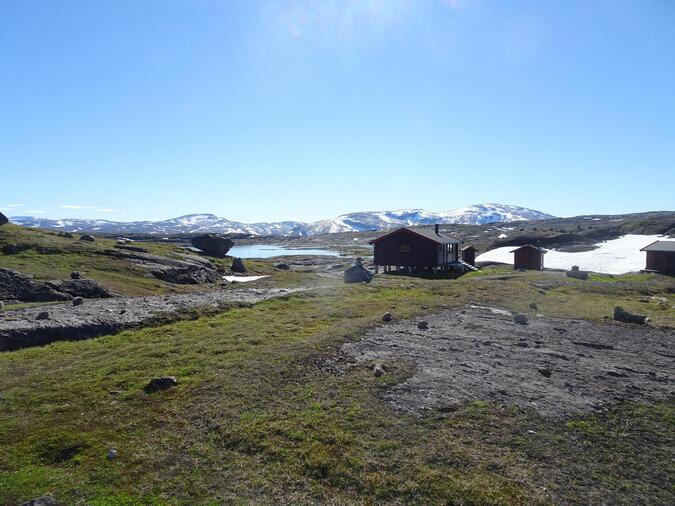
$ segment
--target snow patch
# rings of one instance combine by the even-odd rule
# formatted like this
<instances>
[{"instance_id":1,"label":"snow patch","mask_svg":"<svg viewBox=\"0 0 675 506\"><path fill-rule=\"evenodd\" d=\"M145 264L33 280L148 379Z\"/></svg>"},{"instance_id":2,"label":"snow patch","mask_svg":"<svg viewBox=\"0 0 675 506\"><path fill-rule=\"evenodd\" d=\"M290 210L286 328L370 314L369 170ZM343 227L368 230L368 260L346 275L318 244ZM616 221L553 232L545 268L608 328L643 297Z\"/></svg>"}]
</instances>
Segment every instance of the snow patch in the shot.
<instances>
[{"instance_id":1,"label":"snow patch","mask_svg":"<svg viewBox=\"0 0 675 506\"><path fill-rule=\"evenodd\" d=\"M260 276L223 276L223 279L229 282L234 283L242 283L255 281L260 279L270 277L267 275Z\"/></svg>"},{"instance_id":2,"label":"snow patch","mask_svg":"<svg viewBox=\"0 0 675 506\"><path fill-rule=\"evenodd\" d=\"M544 265L548 268L563 269L568 270L574 265L578 265L581 270L612 274L620 274L639 271L645 267L645 253L639 250L663 237L656 235L637 235L629 234L615 239L602 242L598 244L596 249L583 252L566 252L553 249L548 251L544 258ZM477 263L486 261L513 264L513 251L517 246L495 248L476 257Z\"/></svg>"}]
</instances>

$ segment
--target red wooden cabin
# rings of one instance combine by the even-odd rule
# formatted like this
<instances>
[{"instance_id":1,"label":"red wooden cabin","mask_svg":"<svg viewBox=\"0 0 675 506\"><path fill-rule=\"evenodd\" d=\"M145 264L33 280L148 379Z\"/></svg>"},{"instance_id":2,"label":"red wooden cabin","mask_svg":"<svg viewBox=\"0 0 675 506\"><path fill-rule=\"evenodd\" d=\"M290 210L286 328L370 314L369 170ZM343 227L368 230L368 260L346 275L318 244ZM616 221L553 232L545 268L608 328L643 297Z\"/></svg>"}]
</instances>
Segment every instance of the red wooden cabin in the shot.
<instances>
[{"instance_id":1,"label":"red wooden cabin","mask_svg":"<svg viewBox=\"0 0 675 506\"><path fill-rule=\"evenodd\" d=\"M448 270L452 264L458 262L460 241L450 235L440 232L437 224L434 228L416 227L408 227L395 230L369 242L374 246L374 263L376 268L381 267L387 272L404 270L414 272L426 270Z\"/></svg>"},{"instance_id":2,"label":"red wooden cabin","mask_svg":"<svg viewBox=\"0 0 675 506\"><path fill-rule=\"evenodd\" d=\"M675 241L657 241L641 249L641 251L646 251L646 269L644 270L671 275L675 275Z\"/></svg>"}]
</instances>

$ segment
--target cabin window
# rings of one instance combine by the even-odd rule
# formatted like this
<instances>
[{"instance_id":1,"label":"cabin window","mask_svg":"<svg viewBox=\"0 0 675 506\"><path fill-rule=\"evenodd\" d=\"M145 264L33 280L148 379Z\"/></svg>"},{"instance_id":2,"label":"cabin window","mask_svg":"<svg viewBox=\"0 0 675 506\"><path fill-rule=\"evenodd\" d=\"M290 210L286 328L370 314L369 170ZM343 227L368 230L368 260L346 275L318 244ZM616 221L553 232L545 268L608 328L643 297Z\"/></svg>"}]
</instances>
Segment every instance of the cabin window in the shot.
<instances>
[{"instance_id":1,"label":"cabin window","mask_svg":"<svg viewBox=\"0 0 675 506\"><path fill-rule=\"evenodd\" d=\"M400 244L400 253L409 253L410 251L410 244Z\"/></svg>"}]
</instances>

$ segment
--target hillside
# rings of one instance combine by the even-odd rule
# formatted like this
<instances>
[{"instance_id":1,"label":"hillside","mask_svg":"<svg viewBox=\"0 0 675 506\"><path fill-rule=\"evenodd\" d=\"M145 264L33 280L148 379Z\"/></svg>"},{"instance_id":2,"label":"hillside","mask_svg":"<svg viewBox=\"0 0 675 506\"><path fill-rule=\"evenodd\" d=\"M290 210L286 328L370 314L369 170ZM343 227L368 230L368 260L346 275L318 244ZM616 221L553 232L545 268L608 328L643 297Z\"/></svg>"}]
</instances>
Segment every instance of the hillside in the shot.
<instances>
[{"instance_id":1,"label":"hillside","mask_svg":"<svg viewBox=\"0 0 675 506\"><path fill-rule=\"evenodd\" d=\"M241 234L260 236L310 236L328 233L355 232L370 230L384 230L400 226L433 224L437 223L454 224L476 224L525 220L537 220L551 218L551 215L522 207L497 204L481 204L458 210L443 212L432 212L418 209L376 212L362 212L343 215L334 219L308 223L291 221L247 224L233 221L210 214L192 214L161 221L118 222L103 220L71 219L54 220L17 216L11 218L13 223L32 228L40 228L71 232L93 232L103 234L128 235L134 234L161 235L191 234L202 233Z\"/></svg>"}]
</instances>

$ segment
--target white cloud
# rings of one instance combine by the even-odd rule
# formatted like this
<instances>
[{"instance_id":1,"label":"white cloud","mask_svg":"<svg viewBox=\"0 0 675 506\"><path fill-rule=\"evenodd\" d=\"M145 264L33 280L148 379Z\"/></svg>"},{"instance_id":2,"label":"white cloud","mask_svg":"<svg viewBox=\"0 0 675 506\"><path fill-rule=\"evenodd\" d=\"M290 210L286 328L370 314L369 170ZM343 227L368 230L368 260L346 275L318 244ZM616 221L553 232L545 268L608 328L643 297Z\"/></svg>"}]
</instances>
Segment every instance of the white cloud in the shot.
<instances>
[{"instance_id":1,"label":"white cloud","mask_svg":"<svg viewBox=\"0 0 675 506\"><path fill-rule=\"evenodd\" d=\"M78 210L90 209L94 209L96 208L92 206L74 205L68 204L70 205L61 205L59 206L60 208Z\"/></svg>"},{"instance_id":2,"label":"white cloud","mask_svg":"<svg viewBox=\"0 0 675 506\"><path fill-rule=\"evenodd\" d=\"M473 0L287 0L283 2L272 2L275 22L279 23L284 32L296 38L308 35L333 36L344 41L362 35L380 34L409 18L411 14L423 8L438 5L456 10L466 6Z\"/></svg>"},{"instance_id":3,"label":"white cloud","mask_svg":"<svg viewBox=\"0 0 675 506\"><path fill-rule=\"evenodd\" d=\"M8 204L4 207L9 208L16 208L21 207L24 205L22 204L18 204L14 203L16 204Z\"/></svg>"},{"instance_id":4,"label":"white cloud","mask_svg":"<svg viewBox=\"0 0 675 506\"><path fill-rule=\"evenodd\" d=\"M106 213L114 213L119 212L119 210L110 208L103 208L99 209L96 209L97 212Z\"/></svg>"}]
</instances>

